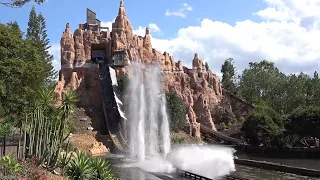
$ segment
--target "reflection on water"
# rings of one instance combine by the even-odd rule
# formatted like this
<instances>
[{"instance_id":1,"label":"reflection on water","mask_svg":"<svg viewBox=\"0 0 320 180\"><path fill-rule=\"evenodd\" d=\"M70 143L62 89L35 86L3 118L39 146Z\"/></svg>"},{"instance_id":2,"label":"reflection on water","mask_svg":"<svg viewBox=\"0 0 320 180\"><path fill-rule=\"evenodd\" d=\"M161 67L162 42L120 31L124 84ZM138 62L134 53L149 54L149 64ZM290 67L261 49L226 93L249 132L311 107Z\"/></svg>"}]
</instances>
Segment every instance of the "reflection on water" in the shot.
<instances>
[{"instance_id":1,"label":"reflection on water","mask_svg":"<svg viewBox=\"0 0 320 180\"><path fill-rule=\"evenodd\" d=\"M236 152L235 155L239 157L239 158L257 160L262 161L266 161L270 162L283 164L291 166L307 168L312 169L320 170L320 160L318 159L298 159L280 158L272 158L257 156L246 154L242 152Z\"/></svg>"},{"instance_id":2,"label":"reflection on water","mask_svg":"<svg viewBox=\"0 0 320 180\"><path fill-rule=\"evenodd\" d=\"M236 172L233 174L236 174L242 176L242 177L251 178L255 180L317 180L318 178L307 177L305 176L301 176L293 174L275 171L273 171L261 169L250 167L238 165L236 165Z\"/></svg>"}]
</instances>

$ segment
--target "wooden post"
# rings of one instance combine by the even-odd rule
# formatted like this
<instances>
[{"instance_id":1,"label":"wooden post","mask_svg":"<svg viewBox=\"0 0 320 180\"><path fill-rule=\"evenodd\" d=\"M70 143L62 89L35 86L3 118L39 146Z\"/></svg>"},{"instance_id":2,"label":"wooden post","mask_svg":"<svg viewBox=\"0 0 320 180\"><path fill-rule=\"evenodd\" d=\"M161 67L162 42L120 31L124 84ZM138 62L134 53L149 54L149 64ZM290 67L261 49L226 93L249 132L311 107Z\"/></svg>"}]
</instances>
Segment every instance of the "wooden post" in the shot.
<instances>
[{"instance_id":1,"label":"wooden post","mask_svg":"<svg viewBox=\"0 0 320 180\"><path fill-rule=\"evenodd\" d=\"M6 154L6 137L4 134L3 139L3 156L7 155Z\"/></svg>"},{"instance_id":2,"label":"wooden post","mask_svg":"<svg viewBox=\"0 0 320 180\"><path fill-rule=\"evenodd\" d=\"M21 151L20 153L21 148L21 144L22 134L23 122L21 119L20 124L20 130L19 139L17 151L17 159L20 159L20 157Z\"/></svg>"}]
</instances>

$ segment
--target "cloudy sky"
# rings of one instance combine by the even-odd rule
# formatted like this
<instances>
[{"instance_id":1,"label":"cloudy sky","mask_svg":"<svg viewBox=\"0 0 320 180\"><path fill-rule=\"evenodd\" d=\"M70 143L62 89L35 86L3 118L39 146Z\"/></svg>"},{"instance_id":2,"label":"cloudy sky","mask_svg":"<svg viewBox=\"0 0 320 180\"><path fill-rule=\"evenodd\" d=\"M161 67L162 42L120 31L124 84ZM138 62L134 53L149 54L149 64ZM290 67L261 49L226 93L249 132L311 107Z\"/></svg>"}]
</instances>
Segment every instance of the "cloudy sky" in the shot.
<instances>
[{"instance_id":1,"label":"cloudy sky","mask_svg":"<svg viewBox=\"0 0 320 180\"><path fill-rule=\"evenodd\" d=\"M297 73L301 71L311 74L320 68L320 0L164 0L158 1L142 0L124 1L127 14L137 34L144 35L145 27L151 28L153 46L160 51L166 51L174 55L176 61L181 60L185 65L190 67L194 53L198 53L200 58L207 62L213 71L219 74L222 63L228 57L234 58L238 71L242 70L247 67L249 62L265 60L274 61L281 71L288 73ZM118 12L119 0L92 0L88 1L80 0L49 0L41 5L36 5L37 12L41 12L47 20L48 32L52 47L51 51L55 56L54 64L56 68L60 69L60 38L67 22L71 24L72 31L86 20L86 8L90 8L97 13L97 18L104 22L104 26L110 26ZM17 20L22 29L26 31L29 12L33 3L20 8L12 9L0 5L0 22L4 23L13 20Z\"/></svg>"}]
</instances>

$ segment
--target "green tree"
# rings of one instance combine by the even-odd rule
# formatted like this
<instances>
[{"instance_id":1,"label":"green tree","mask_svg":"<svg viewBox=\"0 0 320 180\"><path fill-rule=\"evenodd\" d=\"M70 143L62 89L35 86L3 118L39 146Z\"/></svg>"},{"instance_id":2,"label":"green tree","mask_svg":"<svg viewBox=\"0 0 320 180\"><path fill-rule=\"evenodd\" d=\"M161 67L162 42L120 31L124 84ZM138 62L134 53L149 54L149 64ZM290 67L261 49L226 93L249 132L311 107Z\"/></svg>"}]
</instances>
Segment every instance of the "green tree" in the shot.
<instances>
[{"instance_id":1,"label":"green tree","mask_svg":"<svg viewBox=\"0 0 320 180\"><path fill-rule=\"evenodd\" d=\"M37 17L38 22L39 26L39 40L38 45L39 43L39 50L41 54L41 57L44 59L45 63L45 70L47 74L46 73L47 80L46 78L46 83L50 83L51 82L57 77L57 73L52 64L52 62L54 59L53 54L52 56L49 52L50 47L50 42L47 36L46 23L46 22L42 14L40 13Z\"/></svg>"},{"instance_id":2,"label":"green tree","mask_svg":"<svg viewBox=\"0 0 320 180\"><path fill-rule=\"evenodd\" d=\"M236 70L234 64L234 62L232 58L227 58L221 68L222 78L222 82L221 80L222 86L222 87L233 93L237 92L236 91L236 86L235 82L236 74Z\"/></svg>"},{"instance_id":3,"label":"green tree","mask_svg":"<svg viewBox=\"0 0 320 180\"><path fill-rule=\"evenodd\" d=\"M44 68L44 64L39 55L38 49L29 41L22 39L23 34L16 23L8 23L7 25L3 24L0 24L0 96L0 106L3 110L5 115L12 114L20 114L29 107L30 107L35 98L35 90L42 85L45 78Z\"/></svg>"},{"instance_id":4,"label":"green tree","mask_svg":"<svg viewBox=\"0 0 320 180\"><path fill-rule=\"evenodd\" d=\"M320 138L320 107L312 106L300 106L293 111L288 118L288 124L287 128L289 132L299 135L301 137L315 137Z\"/></svg>"},{"instance_id":5,"label":"green tree","mask_svg":"<svg viewBox=\"0 0 320 180\"><path fill-rule=\"evenodd\" d=\"M296 108L301 105L305 105L310 102L310 94L311 88L311 79L308 75L301 72L297 77L295 74L291 74L287 76L287 80L285 88L285 93L283 101L284 102L283 107L284 105L283 109L285 113L289 113L293 111Z\"/></svg>"},{"instance_id":6,"label":"green tree","mask_svg":"<svg viewBox=\"0 0 320 180\"><path fill-rule=\"evenodd\" d=\"M171 130L174 131L184 128L186 125L186 111L185 107L183 103L176 94L172 93L166 93L167 106L169 115L171 122Z\"/></svg>"},{"instance_id":7,"label":"green tree","mask_svg":"<svg viewBox=\"0 0 320 180\"><path fill-rule=\"evenodd\" d=\"M7 6L8 7L21 7L27 3L31 2L32 1L38 3L36 4L40 4L46 1L44 0L0 0L0 4L3 5Z\"/></svg>"},{"instance_id":8,"label":"green tree","mask_svg":"<svg viewBox=\"0 0 320 180\"><path fill-rule=\"evenodd\" d=\"M255 145L260 145L261 143L265 146L279 145L276 143L280 140L278 139L283 135L284 129L284 119L276 112L271 108L267 106L263 106L257 105L251 115L248 116L241 129L242 134L243 133L244 137L250 144Z\"/></svg>"},{"instance_id":9,"label":"green tree","mask_svg":"<svg viewBox=\"0 0 320 180\"><path fill-rule=\"evenodd\" d=\"M285 93L286 78L285 74L281 73L275 66L274 63L263 60L263 61L254 63L250 62L249 65L249 69L245 69L240 77L239 86L238 88L241 96L247 101L252 104L256 104L260 101L264 101L267 105L278 111L281 111L284 105L284 101L283 101Z\"/></svg>"},{"instance_id":10,"label":"green tree","mask_svg":"<svg viewBox=\"0 0 320 180\"><path fill-rule=\"evenodd\" d=\"M49 53L49 49L51 46L49 45L50 41L47 37L46 22L42 14L37 15L34 5L31 10L29 15L29 19L27 31L26 38L31 41L34 45L36 47L39 49L40 56L44 62L44 70L45 68L46 77L45 82L48 84L54 80L56 78L57 74L52 64L52 60L55 58Z\"/></svg>"},{"instance_id":11,"label":"green tree","mask_svg":"<svg viewBox=\"0 0 320 180\"><path fill-rule=\"evenodd\" d=\"M27 30L26 39L30 40L31 41L36 44L37 43L39 43L40 39L39 41L40 27L39 22L38 20L36 11L34 6L33 5L29 15L28 27Z\"/></svg>"}]
</instances>

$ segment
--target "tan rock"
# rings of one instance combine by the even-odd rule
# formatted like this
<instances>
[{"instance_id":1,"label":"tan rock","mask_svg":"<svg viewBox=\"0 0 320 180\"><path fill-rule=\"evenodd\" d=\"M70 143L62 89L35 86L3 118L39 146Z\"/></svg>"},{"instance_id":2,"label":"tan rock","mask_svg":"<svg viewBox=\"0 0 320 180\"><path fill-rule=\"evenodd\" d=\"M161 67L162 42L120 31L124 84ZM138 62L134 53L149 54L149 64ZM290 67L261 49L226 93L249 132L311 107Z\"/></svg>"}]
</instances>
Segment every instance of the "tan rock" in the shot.
<instances>
[{"instance_id":1,"label":"tan rock","mask_svg":"<svg viewBox=\"0 0 320 180\"><path fill-rule=\"evenodd\" d=\"M76 61L81 63L85 61L86 60L86 56L84 47L83 32L81 29L77 29L76 31L75 29L74 36L74 43L75 53L75 57Z\"/></svg>"},{"instance_id":2,"label":"tan rock","mask_svg":"<svg viewBox=\"0 0 320 180\"><path fill-rule=\"evenodd\" d=\"M105 146L104 146L102 142L94 142L89 150L89 153L92 155L96 155L109 153L110 152L108 148Z\"/></svg>"},{"instance_id":3,"label":"tan rock","mask_svg":"<svg viewBox=\"0 0 320 180\"><path fill-rule=\"evenodd\" d=\"M195 52L194 58L192 62L192 69L198 69L202 70L205 69L203 61L198 58L198 54L196 53Z\"/></svg>"}]
</instances>

